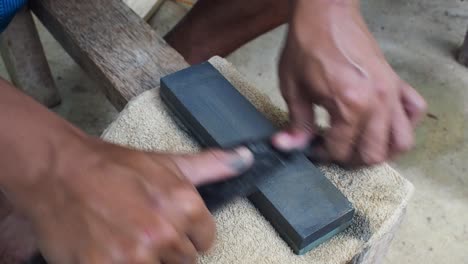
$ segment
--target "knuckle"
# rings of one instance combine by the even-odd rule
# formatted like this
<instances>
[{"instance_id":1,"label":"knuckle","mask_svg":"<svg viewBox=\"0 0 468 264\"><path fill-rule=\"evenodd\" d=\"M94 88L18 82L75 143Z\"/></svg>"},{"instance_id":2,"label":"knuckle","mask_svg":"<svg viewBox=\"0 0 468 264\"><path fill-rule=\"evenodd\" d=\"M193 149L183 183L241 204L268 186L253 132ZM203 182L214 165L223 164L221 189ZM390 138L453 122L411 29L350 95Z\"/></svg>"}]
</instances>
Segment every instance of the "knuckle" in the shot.
<instances>
[{"instance_id":1,"label":"knuckle","mask_svg":"<svg viewBox=\"0 0 468 264\"><path fill-rule=\"evenodd\" d=\"M380 102L382 102L386 101L389 97L390 90L389 89L387 86L379 84L374 86L374 91L376 99Z\"/></svg>"},{"instance_id":2,"label":"knuckle","mask_svg":"<svg viewBox=\"0 0 468 264\"><path fill-rule=\"evenodd\" d=\"M367 92L359 92L355 91L352 89L345 89L345 91L343 91L341 96L344 103L350 107L350 108L355 110L359 112L362 112L369 108L369 100Z\"/></svg>"},{"instance_id":3,"label":"knuckle","mask_svg":"<svg viewBox=\"0 0 468 264\"><path fill-rule=\"evenodd\" d=\"M395 145L394 147L397 152L402 153L406 152L410 150L414 147L415 142L414 141L414 136L412 135L403 140L399 140L394 143Z\"/></svg>"},{"instance_id":4,"label":"knuckle","mask_svg":"<svg viewBox=\"0 0 468 264\"><path fill-rule=\"evenodd\" d=\"M200 198L197 194L193 193L189 195L187 195L185 200L181 201L181 206L184 213L187 218L191 221L195 221L203 216L204 210L204 205Z\"/></svg>"}]
</instances>

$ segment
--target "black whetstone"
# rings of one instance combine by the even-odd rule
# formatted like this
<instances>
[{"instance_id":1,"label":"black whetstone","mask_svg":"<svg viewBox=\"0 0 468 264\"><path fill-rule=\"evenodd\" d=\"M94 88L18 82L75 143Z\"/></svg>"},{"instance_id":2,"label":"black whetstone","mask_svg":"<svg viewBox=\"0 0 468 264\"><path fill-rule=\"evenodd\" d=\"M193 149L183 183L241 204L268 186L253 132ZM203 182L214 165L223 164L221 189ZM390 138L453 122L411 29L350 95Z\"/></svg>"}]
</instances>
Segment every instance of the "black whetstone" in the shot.
<instances>
[{"instance_id":1,"label":"black whetstone","mask_svg":"<svg viewBox=\"0 0 468 264\"><path fill-rule=\"evenodd\" d=\"M343 194L303 155L298 155L292 159L284 161L273 169L262 168L261 170L255 167L240 178L258 179L252 183L246 184L254 184L254 192L249 196L250 200L290 246L296 254L302 254L328 239L348 226L354 214L353 207ZM203 145L207 147L230 147L243 142L263 139L272 135L277 129L210 64L206 62L161 78L161 96L169 108L187 130ZM233 182L232 188L239 186L239 182ZM229 181L221 187L229 187Z\"/></svg>"}]
</instances>

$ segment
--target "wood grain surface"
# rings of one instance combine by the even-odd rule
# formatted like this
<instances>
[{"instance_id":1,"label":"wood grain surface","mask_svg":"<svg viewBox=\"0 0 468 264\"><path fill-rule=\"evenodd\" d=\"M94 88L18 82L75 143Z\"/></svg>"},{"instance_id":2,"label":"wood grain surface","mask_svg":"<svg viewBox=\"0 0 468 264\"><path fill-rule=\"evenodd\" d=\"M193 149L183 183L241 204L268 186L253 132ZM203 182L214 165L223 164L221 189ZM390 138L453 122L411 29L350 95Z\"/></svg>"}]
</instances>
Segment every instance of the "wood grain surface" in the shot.
<instances>
[{"instance_id":1,"label":"wood grain surface","mask_svg":"<svg viewBox=\"0 0 468 264\"><path fill-rule=\"evenodd\" d=\"M159 36L154 32L152 28L129 8L122 0L34 0L30 2L31 9L58 41L80 66L98 82L103 85L105 94L114 106L120 111L130 99L144 91L153 88L158 87L160 78L188 66L187 62Z\"/></svg>"}]
</instances>

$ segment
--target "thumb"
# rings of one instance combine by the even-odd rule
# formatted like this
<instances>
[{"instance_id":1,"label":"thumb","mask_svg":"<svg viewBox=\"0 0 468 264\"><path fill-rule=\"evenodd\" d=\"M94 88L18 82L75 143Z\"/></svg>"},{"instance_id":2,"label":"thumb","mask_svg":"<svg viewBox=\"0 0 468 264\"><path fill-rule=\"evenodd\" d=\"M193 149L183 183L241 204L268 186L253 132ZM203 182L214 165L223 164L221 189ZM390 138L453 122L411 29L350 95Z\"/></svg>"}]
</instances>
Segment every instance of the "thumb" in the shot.
<instances>
[{"instance_id":1,"label":"thumb","mask_svg":"<svg viewBox=\"0 0 468 264\"><path fill-rule=\"evenodd\" d=\"M241 147L230 151L216 150L207 150L201 153L192 155L177 155L173 157L173 160L183 174L190 182L196 186L210 183L225 180L239 175L251 167L254 161L253 154L245 147Z\"/></svg>"}]
</instances>

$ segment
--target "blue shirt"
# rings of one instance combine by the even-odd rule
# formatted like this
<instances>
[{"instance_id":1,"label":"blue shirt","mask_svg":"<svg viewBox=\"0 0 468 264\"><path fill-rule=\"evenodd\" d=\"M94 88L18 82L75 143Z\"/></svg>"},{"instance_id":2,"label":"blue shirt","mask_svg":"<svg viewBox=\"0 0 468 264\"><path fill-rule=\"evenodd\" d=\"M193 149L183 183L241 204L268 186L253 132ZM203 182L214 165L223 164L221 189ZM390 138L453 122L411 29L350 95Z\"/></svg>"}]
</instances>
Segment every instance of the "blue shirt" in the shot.
<instances>
[{"instance_id":1,"label":"blue shirt","mask_svg":"<svg viewBox=\"0 0 468 264\"><path fill-rule=\"evenodd\" d=\"M17 12L26 4L27 0L0 0L0 32L3 32L13 18L16 13Z\"/></svg>"}]
</instances>

